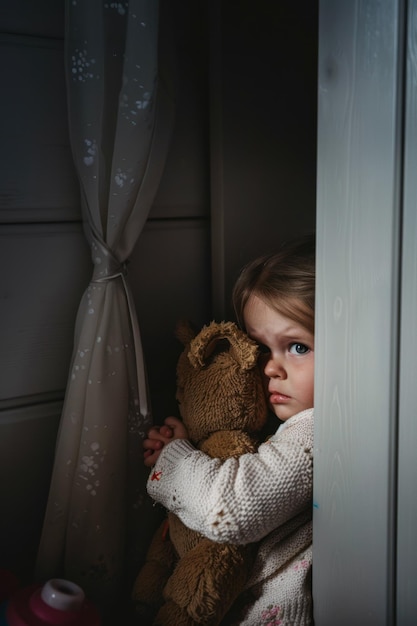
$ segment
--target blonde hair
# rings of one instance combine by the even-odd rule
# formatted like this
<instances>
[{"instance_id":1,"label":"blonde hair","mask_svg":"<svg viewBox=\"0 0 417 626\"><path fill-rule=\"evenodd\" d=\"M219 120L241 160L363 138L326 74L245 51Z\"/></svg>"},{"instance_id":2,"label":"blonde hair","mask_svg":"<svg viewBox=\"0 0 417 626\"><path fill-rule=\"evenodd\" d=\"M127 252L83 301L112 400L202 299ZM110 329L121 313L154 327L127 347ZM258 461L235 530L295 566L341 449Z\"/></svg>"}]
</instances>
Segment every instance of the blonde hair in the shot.
<instances>
[{"instance_id":1,"label":"blonde hair","mask_svg":"<svg viewBox=\"0 0 417 626\"><path fill-rule=\"evenodd\" d=\"M263 256L253 261L244 267L239 276L234 287L232 296L234 308L238 323L245 328L243 311L250 296L255 295L281 314L300 324L314 335L315 291L315 235L310 235L297 240L283 244L277 252Z\"/></svg>"}]
</instances>

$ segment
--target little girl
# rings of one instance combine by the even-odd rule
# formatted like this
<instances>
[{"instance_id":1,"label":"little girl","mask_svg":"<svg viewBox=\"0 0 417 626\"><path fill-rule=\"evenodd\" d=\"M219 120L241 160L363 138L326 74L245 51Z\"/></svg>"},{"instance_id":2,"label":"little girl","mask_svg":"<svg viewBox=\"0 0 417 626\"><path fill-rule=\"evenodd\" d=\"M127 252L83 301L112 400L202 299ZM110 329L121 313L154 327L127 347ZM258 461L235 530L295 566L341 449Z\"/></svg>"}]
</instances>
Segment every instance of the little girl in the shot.
<instances>
[{"instance_id":1,"label":"little girl","mask_svg":"<svg viewBox=\"0 0 417 626\"><path fill-rule=\"evenodd\" d=\"M233 290L233 301L238 322L259 345L261 350L260 360L265 376L265 387L270 406L278 421L277 431L254 453L220 462L196 450L188 439L187 431L181 421L173 417L167 418L163 426L151 428L144 443L144 462L149 468L157 464L148 481L148 493L153 499L172 511L188 526L214 541L241 544L260 542L255 564L245 592L222 623L250 626L277 625L306 626L312 624L311 572L312 552L313 418L314 385L314 304L315 282L315 238L309 237L284 246L275 254L258 259L244 268Z\"/></svg>"}]
</instances>

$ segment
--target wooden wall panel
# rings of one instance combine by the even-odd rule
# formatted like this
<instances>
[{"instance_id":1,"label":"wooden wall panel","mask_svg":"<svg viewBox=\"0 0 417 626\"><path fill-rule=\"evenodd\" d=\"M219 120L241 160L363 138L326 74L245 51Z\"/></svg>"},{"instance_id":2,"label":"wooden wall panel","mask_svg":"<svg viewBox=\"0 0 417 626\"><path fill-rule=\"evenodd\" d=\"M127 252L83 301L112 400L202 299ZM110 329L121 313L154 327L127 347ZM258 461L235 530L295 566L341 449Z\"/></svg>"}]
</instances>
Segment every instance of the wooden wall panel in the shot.
<instances>
[{"instance_id":1,"label":"wooden wall panel","mask_svg":"<svg viewBox=\"0 0 417 626\"><path fill-rule=\"evenodd\" d=\"M69 144L62 44L47 40L21 37L8 37L3 34L0 38L0 73L2 77L2 100L0 122L0 143L3 156L0 171L0 222L42 221L58 221L80 219L79 194Z\"/></svg>"},{"instance_id":2,"label":"wooden wall panel","mask_svg":"<svg viewBox=\"0 0 417 626\"><path fill-rule=\"evenodd\" d=\"M10 569L20 576L31 575L41 530L48 492L56 437L62 405L58 402L48 404L22 407L0 412L0 500L2 504L0 520L0 545L1 567ZM30 577L27 582L33 582Z\"/></svg>"},{"instance_id":3,"label":"wooden wall panel","mask_svg":"<svg viewBox=\"0 0 417 626\"><path fill-rule=\"evenodd\" d=\"M210 212L208 131L209 99L208 84L208 34L207 3L203 0L162 0L160 5L161 21L160 45L164 52L160 54L161 72L162 79L169 72L169 87L174 98L176 115L171 143L163 176L150 215L152 219L167 218L185 218L208 217Z\"/></svg>"},{"instance_id":4,"label":"wooden wall panel","mask_svg":"<svg viewBox=\"0 0 417 626\"><path fill-rule=\"evenodd\" d=\"M0 262L3 267L13 267L13 273L6 273L1 282L0 371L0 400L58 391L64 392L72 348L75 316L81 296L90 279L91 271L90 257L81 227L76 225L4 226L0 227ZM175 380L175 367L178 345L174 337L175 324L179 318L185 317L200 325L209 320L210 300L209 235L207 221L173 221L148 222L132 256L129 277L135 297L154 394L159 395L162 381L166 382L172 391Z\"/></svg>"},{"instance_id":5,"label":"wooden wall panel","mask_svg":"<svg viewBox=\"0 0 417 626\"><path fill-rule=\"evenodd\" d=\"M0 4L0 32L63 39L64 31L65 0L14 0L10 2L2 0Z\"/></svg>"},{"instance_id":6,"label":"wooden wall panel","mask_svg":"<svg viewBox=\"0 0 417 626\"><path fill-rule=\"evenodd\" d=\"M0 346L0 401L53 392L63 392L66 385L70 357L72 352L75 316L81 296L90 279L91 267L88 248L80 225L1 225L0 230L0 264L3 269L0 285Z\"/></svg>"},{"instance_id":7,"label":"wooden wall panel","mask_svg":"<svg viewBox=\"0 0 417 626\"><path fill-rule=\"evenodd\" d=\"M0 171L0 221L59 221L65 219L80 219L78 189L68 138L63 49L64 1L54 2L51 8L49 0L41 0L34 5L26 0L21 0L6 11L0 12L0 69L5 90L11 95L3 101L4 113L0 119L0 138L4 152L8 157ZM164 54L160 57L174 56L161 73L172 72L168 79L176 107L176 120L164 174L150 216L152 218L173 218L209 216L209 179L207 142L208 124L207 39L208 25L203 3L178 3L174 10L169 3L161 2L162 23L172 22L161 31L161 38L170 35L162 43ZM43 34L54 39L34 36Z\"/></svg>"},{"instance_id":8,"label":"wooden wall panel","mask_svg":"<svg viewBox=\"0 0 417 626\"><path fill-rule=\"evenodd\" d=\"M417 363L417 194L416 176L417 166L417 1L413 0L409 2L407 36L407 68L405 137L404 208L402 236L402 258L401 311L400 315L401 329L399 387L398 485L397 570L397 583L396 622L397 626L415 626L417 612L417 578L415 574L415 556L417 552L417 491L416 487L417 467L417 420L416 416L417 402L417 387L416 383Z\"/></svg>"},{"instance_id":9,"label":"wooden wall panel","mask_svg":"<svg viewBox=\"0 0 417 626\"><path fill-rule=\"evenodd\" d=\"M315 427L314 508L314 600L316 625L323 626L362 624L369 626L389 626L395 623L395 489L396 453L399 250L401 163L401 111L402 15L400 2L320 0L320 19L317 214L317 278Z\"/></svg>"}]
</instances>

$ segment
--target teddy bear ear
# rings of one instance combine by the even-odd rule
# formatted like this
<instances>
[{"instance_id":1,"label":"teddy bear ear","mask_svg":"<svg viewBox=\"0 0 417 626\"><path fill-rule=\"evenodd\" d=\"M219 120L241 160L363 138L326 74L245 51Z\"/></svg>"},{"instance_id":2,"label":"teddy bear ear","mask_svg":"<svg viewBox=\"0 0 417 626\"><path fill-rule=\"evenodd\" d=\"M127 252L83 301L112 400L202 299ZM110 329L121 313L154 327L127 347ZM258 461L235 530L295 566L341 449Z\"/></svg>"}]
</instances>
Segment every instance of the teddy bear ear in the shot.
<instances>
[{"instance_id":1,"label":"teddy bear ear","mask_svg":"<svg viewBox=\"0 0 417 626\"><path fill-rule=\"evenodd\" d=\"M229 352L231 357L238 363L243 370L249 370L255 366L259 353L257 344L252 340L242 331L237 326L234 322L212 322L202 329L190 343L190 349L188 355L190 362L195 368L201 368L208 364L212 356L221 352Z\"/></svg>"},{"instance_id":2,"label":"teddy bear ear","mask_svg":"<svg viewBox=\"0 0 417 626\"><path fill-rule=\"evenodd\" d=\"M175 329L175 335L178 340L185 346L190 343L192 339L196 336L197 330L190 320L185 319L181 319L177 321Z\"/></svg>"}]
</instances>

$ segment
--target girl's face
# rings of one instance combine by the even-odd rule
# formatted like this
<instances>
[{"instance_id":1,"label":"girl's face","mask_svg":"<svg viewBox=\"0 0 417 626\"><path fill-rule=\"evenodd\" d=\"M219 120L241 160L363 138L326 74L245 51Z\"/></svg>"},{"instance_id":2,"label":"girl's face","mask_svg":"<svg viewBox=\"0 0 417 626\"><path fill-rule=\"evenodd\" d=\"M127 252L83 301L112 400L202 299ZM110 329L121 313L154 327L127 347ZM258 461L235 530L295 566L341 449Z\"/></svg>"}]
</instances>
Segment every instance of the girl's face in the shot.
<instances>
[{"instance_id":1,"label":"girl's face","mask_svg":"<svg viewBox=\"0 0 417 626\"><path fill-rule=\"evenodd\" d=\"M261 362L266 379L266 386L270 405L274 413L280 420L284 421L301 411L313 407L314 401L314 336L307 329L291 319L282 315L253 294L249 299L243 313L247 334L259 344L261 351Z\"/></svg>"}]
</instances>

